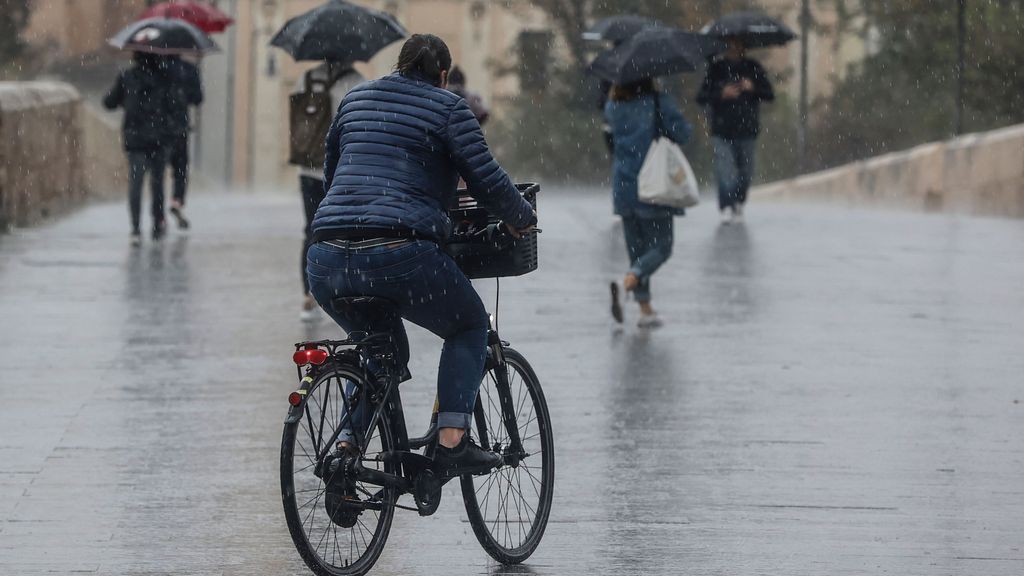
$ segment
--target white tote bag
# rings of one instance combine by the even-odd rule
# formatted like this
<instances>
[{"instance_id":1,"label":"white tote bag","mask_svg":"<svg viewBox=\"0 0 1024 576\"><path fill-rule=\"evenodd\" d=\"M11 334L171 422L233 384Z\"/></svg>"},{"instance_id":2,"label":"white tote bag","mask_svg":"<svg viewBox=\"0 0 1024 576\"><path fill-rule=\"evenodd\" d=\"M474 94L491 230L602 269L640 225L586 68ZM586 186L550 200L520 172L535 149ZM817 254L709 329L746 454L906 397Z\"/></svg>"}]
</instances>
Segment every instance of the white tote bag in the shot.
<instances>
[{"instance_id":1,"label":"white tote bag","mask_svg":"<svg viewBox=\"0 0 1024 576\"><path fill-rule=\"evenodd\" d=\"M657 137L650 147L638 176L638 197L641 202L675 208L688 208L699 204L699 189L692 169L681 149L666 137Z\"/></svg>"}]
</instances>

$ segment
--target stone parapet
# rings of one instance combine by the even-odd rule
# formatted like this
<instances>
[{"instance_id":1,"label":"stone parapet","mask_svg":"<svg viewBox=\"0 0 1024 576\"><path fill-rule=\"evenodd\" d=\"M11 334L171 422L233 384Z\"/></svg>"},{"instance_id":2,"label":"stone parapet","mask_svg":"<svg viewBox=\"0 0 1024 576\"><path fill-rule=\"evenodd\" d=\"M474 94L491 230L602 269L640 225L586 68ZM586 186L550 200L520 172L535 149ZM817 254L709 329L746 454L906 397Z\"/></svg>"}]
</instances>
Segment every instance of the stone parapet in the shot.
<instances>
[{"instance_id":1,"label":"stone parapet","mask_svg":"<svg viewBox=\"0 0 1024 576\"><path fill-rule=\"evenodd\" d=\"M0 231L15 226L26 226L50 215L63 212L81 202L87 194L82 182L83 169L80 152L81 133L80 120L80 95L71 85L55 82L0 82Z\"/></svg>"},{"instance_id":2,"label":"stone parapet","mask_svg":"<svg viewBox=\"0 0 1024 576\"><path fill-rule=\"evenodd\" d=\"M893 153L788 180L758 186L752 193L757 198L838 203L850 205L872 205L899 208L1024 218L1024 125L1017 125L993 131L969 135L943 142L926 144L905 151Z\"/></svg>"},{"instance_id":3,"label":"stone parapet","mask_svg":"<svg viewBox=\"0 0 1024 576\"><path fill-rule=\"evenodd\" d=\"M114 116L88 102L83 102L80 117L82 128L82 155L84 162L84 185L91 198L108 199L125 198L128 178L127 158L122 145L122 133L119 121L120 116Z\"/></svg>"}]
</instances>

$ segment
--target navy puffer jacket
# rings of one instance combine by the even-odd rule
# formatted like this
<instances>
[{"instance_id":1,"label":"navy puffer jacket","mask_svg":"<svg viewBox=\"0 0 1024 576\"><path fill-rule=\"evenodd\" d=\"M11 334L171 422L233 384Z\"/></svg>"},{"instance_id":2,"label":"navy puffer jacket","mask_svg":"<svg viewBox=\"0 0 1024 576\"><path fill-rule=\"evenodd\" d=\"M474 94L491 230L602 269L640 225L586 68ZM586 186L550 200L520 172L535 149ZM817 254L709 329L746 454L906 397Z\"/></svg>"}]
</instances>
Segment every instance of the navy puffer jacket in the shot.
<instances>
[{"instance_id":1,"label":"navy puffer jacket","mask_svg":"<svg viewBox=\"0 0 1024 576\"><path fill-rule=\"evenodd\" d=\"M320 240L343 235L382 235L389 231L399 231L437 241L445 241L452 230L446 210L451 204L460 175L466 181L470 194L490 211L518 229L534 224L533 210L489 152L479 125L466 101L453 93L412 77L394 74L356 86L342 101L327 138L325 165L325 196L313 220L314 239Z\"/></svg>"}]
</instances>

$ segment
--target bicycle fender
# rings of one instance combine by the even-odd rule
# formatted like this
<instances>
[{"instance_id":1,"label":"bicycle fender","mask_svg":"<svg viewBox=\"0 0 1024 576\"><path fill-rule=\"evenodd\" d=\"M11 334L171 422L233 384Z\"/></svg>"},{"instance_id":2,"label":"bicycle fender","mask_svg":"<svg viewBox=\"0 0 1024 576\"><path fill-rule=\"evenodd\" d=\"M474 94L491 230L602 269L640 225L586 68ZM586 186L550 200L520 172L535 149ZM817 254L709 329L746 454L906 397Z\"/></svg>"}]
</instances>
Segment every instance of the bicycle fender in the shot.
<instances>
[{"instance_id":1,"label":"bicycle fender","mask_svg":"<svg viewBox=\"0 0 1024 576\"><path fill-rule=\"evenodd\" d=\"M301 418L303 414L305 404L308 398L308 392L310 387L314 381L311 376L305 376L301 381L300 387L295 391L301 396L301 400L299 404L295 406L290 406L288 413L285 419L285 424L293 424L298 422Z\"/></svg>"}]
</instances>

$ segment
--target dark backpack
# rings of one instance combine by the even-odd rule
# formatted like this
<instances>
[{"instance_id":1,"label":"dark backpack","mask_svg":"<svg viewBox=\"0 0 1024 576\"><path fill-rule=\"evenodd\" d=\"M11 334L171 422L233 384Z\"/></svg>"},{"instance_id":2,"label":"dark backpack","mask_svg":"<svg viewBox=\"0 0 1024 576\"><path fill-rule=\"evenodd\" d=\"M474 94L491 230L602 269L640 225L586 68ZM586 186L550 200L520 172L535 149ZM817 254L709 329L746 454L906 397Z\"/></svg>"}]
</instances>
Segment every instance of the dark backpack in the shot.
<instances>
[{"instance_id":1,"label":"dark backpack","mask_svg":"<svg viewBox=\"0 0 1024 576\"><path fill-rule=\"evenodd\" d=\"M290 136L289 163L310 168L322 168L324 163L326 136L333 120L334 113L330 91L336 79L332 78L330 82L312 79L308 71L305 76L304 91L290 95Z\"/></svg>"}]
</instances>

